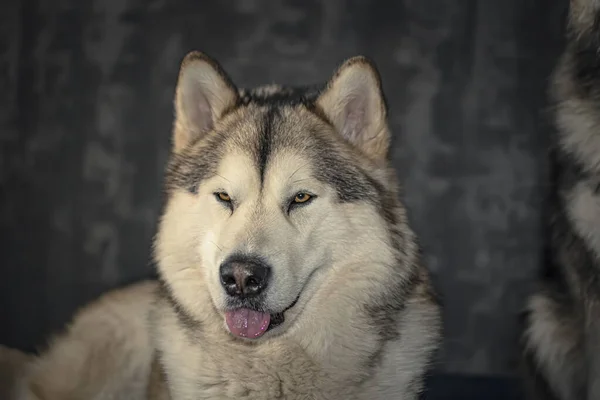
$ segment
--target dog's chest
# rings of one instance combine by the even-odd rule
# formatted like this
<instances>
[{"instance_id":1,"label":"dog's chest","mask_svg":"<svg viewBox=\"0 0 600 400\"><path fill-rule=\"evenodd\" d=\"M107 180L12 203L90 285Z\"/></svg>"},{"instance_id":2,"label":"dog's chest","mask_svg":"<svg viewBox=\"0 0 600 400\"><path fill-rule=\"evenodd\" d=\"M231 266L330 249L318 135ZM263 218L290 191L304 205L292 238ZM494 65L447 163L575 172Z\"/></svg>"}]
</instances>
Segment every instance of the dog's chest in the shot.
<instances>
[{"instance_id":1,"label":"dog's chest","mask_svg":"<svg viewBox=\"0 0 600 400\"><path fill-rule=\"evenodd\" d=\"M156 329L154 336L170 394L172 400L203 399L251 399L255 400L270 399L325 399L370 400L392 398L406 400L414 398L403 394L409 382L420 369L410 361L411 357L405 360L411 366L396 362L406 352L403 346L382 350L383 357L378 368L367 363L370 352L360 352L356 350L365 346L366 339L362 336L358 342L344 342L343 348L333 341L309 352L304 342L302 346L294 341L281 338L253 346L241 343L221 334L204 334L184 326L173 313L167 311L153 324Z\"/></svg>"},{"instance_id":2,"label":"dog's chest","mask_svg":"<svg viewBox=\"0 0 600 400\"><path fill-rule=\"evenodd\" d=\"M316 393L320 393L319 383L322 378L316 365L299 349L292 346L274 346L263 349L246 349L236 345L228 347L221 344L206 345L202 344L194 345L173 340L168 348L161 349L162 361L172 399L275 399L279 398L292 399L317 399Z\"/></svg>"}]
</instances>

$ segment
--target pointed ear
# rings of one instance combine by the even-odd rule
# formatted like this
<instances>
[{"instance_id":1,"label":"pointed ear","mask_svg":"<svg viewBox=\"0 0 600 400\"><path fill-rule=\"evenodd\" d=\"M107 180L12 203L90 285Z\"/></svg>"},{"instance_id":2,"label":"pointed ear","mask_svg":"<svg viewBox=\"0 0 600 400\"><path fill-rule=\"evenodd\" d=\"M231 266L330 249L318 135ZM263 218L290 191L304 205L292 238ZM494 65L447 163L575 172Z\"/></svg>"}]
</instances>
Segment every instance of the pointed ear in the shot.
<instances>
[{"instance_id":1,"label":"pointed ear","mask_svg":"<svg viewBox=\"0 0 600 400\"><path fill-rule=\"evenodd\" d=\"M365 57L357 56L346 61L338 69L324 91L317 100L317 104L333 124L337 131L348 141L373 159L386 159L390 142L390 135L386 118L387 113L385 100L382 92L380 76L374 64Z\"/></svg>"},{"instance_id":2,"label":"pointed ear","mask_svg":"<svg viewBox=\"0 0 600 400\"><path fill-rule=\"evenodd\" d=\"M182 62L175 95L175 124L173 138L173 147L175 152L181 151L186 145L212 130L216 122L223 114L227 110L234 106L238 99L238 91L218 63L202 53L194 51L187 54Z\"/></svg>"}]
</instances>

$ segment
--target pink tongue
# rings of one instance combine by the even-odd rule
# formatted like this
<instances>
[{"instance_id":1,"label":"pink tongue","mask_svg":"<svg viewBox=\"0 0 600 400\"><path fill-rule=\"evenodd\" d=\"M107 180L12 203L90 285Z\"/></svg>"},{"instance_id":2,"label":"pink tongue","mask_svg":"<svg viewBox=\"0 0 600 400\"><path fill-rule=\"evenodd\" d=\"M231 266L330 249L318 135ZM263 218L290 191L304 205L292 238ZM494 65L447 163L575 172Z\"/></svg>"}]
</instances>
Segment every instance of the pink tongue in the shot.
<instances>
[{"instance_id":1,"label":"pink tongue","mask_svg":"<svg viewBox=\"0 0 600 400\"><path fill-rule=\"evenodd\" d=\"M237 336L247 338L256 338L262 336L268 327L270 322L270 314L257 312L249 309L242 308L232 311L226 313L226 323L231 333Z\"/></svg>"}]
</instances>

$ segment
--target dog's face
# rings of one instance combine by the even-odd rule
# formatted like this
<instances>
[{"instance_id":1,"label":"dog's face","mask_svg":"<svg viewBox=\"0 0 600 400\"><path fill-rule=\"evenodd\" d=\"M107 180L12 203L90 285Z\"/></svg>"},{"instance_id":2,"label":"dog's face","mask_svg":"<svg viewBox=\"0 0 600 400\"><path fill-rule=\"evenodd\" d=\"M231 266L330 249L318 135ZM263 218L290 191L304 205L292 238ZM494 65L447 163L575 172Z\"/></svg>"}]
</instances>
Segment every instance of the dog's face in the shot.
<instances>
[{"instance_id":1,"label":"dog's face","mask_svg":"<svg viewBox=\"0 0 600 400\"><path fill-rule=\"evenodd\" d=\"M389 241L383 194L389 138L378 74L364 58L351 59L340 68L325 90L313 98L265 89L261 92L240 94L215 62L198 53L192 53L183 62L177 90L173 153L166 179L168 198L156 242L156 255L161 274L186 312L200 319L216 312L223 321L222 326L235 336L252 339L268 337L286 331L327 277L336 267L370 261L386 262L392 257L392 250L382 251L381 243Z\"/></svg>"}]
</instances>

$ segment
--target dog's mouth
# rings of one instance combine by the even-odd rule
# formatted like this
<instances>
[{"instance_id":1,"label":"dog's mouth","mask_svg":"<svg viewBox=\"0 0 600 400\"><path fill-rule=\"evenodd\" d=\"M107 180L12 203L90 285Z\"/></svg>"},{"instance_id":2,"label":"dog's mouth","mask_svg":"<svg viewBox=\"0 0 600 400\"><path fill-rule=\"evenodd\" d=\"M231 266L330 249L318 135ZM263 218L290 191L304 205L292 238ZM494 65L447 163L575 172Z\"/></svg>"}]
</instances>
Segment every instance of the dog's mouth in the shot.
<instances>
[{"instance_id":1,"label":"dog's mouth","mask_svg":"<svg viewBox=\"0 0 600 400\"><path fill-rule=\"evenodd\" d=\"M261 337L267 332L279 326L285 322L285 312L292 308L298 302L300 295L286 308L282 312L272 313L255 310L248 308L236 308L225 313L225 321L230 332L235 336L243 338L254 339Z\"/></svg>"}]
</instances>

